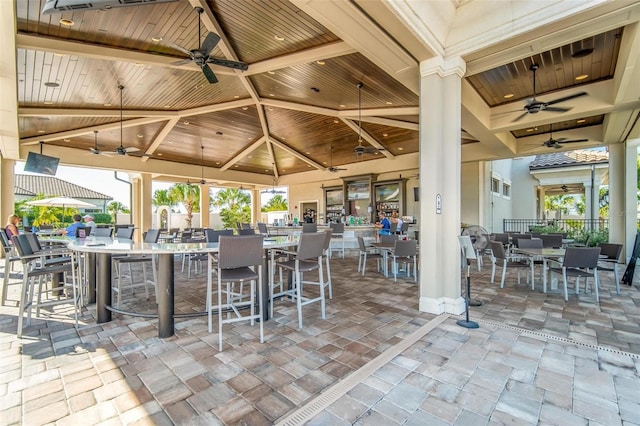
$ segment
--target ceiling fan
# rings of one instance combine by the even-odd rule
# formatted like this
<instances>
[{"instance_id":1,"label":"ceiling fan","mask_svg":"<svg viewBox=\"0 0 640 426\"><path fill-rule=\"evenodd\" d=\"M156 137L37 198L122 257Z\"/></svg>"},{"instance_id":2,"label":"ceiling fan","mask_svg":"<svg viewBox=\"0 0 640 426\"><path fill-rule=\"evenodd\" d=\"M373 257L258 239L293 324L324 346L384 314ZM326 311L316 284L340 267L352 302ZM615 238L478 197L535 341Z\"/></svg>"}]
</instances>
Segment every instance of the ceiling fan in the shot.
<instances>
[{"instance_id":1,"label":"ceiling fan","mask_svg":"<svg viewBox=\"0 0 640 426\"><path fill-rule=\"evenodd\" d=\"M275 175L272 180L272 188L270 189L261 191L261 193L269 194L273 195L280 194L286 194L286 191L276 189L276 180ZM275 171L275 163L272 164L272 165Z\"/></svg>"},{"instance_id":2,"label":"ceiling fan","mask_svg":"<svg viewBox=\"0 0 640 426\"><path fill-rule=\"evenodd\" d=\"M536 100L536 72L539 68L539 64L533 63L530 67L530 69L533 73L533 97L527 101L527 103L524 107L525 112L513 120L514 122L523 118L528 114L534 114L541 111L560 112L567 112L572 108L554 107L553 105L579 97L587 95L586 91L580 92L567 96L546 102Z\"/></svg>"},{"instance_id":3,"label":"ceiling fan","mask_svg":"<svg viewBox=\"0 0 640 426\"><path fill-rule=\"evenodd\" d=\"M91 153L95 155L106 154L115 154L115 152L111 151L107 151L105 152L100 150L98 146L97 136L98 132L97 130L94 130L94 147L90 147L89 149Z\"/></svg>"},{"instance_id":4,"label":"ceiling fan","mask_svg":"<svg viewBox=\"0 0 640 426\"><path fill-rule=\"evenodd\" d=\"M376 148L371 146L366 146L362 145L362 126L361 113L362 109L361 102L363 83L359 82L357 85L358 91L358 145L354 149L354 153L359 157L366 153L377 153L383 149Z\"/></svg>"},{"instance_id":5,"label":"ceiling fan","mask_svg":"<svg viewBox=\"0 0 640 426\"><path fill-rule=\"evenodd\" d=\"M124 147L123 144L123 94L124 86L119 83L118 88L120 91L120 146L115 149L113 153L123 156L128 154L134 152L140 151L140 149L136 147ZM104 154L108 154L105 151Z\"/></svg>"},{"instance_id":6,"label":"ceiling fan","mask_svg":"<svg viewBox=\"0 0 640 426\"><path fill-rule=\"evenodd\" d=\"M200 181L196 182L202 185L211 184L217 184L217 182L209 182L204 179L204 147L205 146L201 145L201 177ZM187 181L187 184L190 185L190 181Z\"/></svg>"},{"instance_id":7,"label":"ceiling fan","mask_svg":"<svg viewBox=\"0 0 640 426\"><path fill-rule=\"evenodd\" d=\"M218 80L208 64L212 64L244 71L248 70L248 65L242 62L213 57L209 56L211 52L220 41L220 36L211 32L205 37L204 43L200 44L201 36L201 15L205 10L200 7L195 8L198 15L198 38L199 48L190 50L178 45L173 44L174 47L189 56L189 58L174 63L173 65L182 65L191 62L195 63L203 72L208 81L212 84L218 82Z\"/></svg>"},{"instance_id":8,"label":"ceiling fan","mask_svg":"<svg viewBox=\"0 0 640 426\"><path fill-rule=\"evenodd\" d=\"M552 123L550 126L549 139L543 142L543 146L550 148L554 148L558 149L562 148L562 144L570 143L574 143L585 142L589 139L581 139L567 140L567 138L562 138L554 139L552 135Z\"/></svg>"},{"instance_id":9,"label":"ceiling fan","mask_svg":"<svg viewBox=\"0 0 640 426\"><path fill-rule=\"evenodd\" d=\"M332 163L332 145L330 145L330 165L326 170L330 172L335 173L340 171L344 171L348 170L346 168L342 168L334 167Z\"/></svg>"}]
</instances>

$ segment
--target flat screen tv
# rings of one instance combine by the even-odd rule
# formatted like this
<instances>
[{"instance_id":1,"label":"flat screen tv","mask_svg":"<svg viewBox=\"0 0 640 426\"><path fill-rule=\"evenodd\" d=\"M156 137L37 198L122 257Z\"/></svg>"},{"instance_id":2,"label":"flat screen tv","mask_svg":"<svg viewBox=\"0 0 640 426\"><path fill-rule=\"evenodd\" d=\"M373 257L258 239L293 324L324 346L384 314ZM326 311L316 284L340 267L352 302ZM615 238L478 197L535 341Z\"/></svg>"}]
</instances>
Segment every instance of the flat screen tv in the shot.
<instances>
[{"instance_id":1,"label":"flat screen tv","mask_svg":"<svg viewBox=\"0 0 640 426\"><path fill-rule=\"evenodd\" d=\"M43 174L55 176L59 162L59 158L49 156L32 152L29 152L26 163L25 164L24 171Z\"/></svg>"}]
</instances>

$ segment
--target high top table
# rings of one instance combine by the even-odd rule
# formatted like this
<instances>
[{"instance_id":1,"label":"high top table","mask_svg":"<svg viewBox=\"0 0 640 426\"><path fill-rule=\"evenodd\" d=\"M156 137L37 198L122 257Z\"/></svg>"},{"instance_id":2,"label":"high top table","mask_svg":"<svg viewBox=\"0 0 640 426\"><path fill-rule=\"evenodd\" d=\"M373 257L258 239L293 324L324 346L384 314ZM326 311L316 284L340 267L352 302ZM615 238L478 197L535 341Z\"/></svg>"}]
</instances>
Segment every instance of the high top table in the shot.
<instances>
[{"instance_id":1,"label":"high top table","mask_svg":"<svg viewBox=\"0 0 640 426\"><path fill-rule=\"evenodd\" d=\"M69 250L96 255L96 307L97 323L103 323L111 321L112 311L128 314L128 312L117 310L111 306L112 286L112 274L111 261L112 255L158 255L158 271L156 284L158 291L158 333L161 338L171 337L174 333L174 262L173 255L178 254L211 253L218 252L218 243L139 243L131 240L103 237L89 237L85 239L75 239L69 238L67 241ZM263 244L265 251L273 249L291 247L297 245L298 238L290 236L266 237ZM262 296L266 301L263 306L268 306L268 260L262 285L267 287ZM268 319L268 307L263 314L263 321Z\"/></svg>"}]
</instances>

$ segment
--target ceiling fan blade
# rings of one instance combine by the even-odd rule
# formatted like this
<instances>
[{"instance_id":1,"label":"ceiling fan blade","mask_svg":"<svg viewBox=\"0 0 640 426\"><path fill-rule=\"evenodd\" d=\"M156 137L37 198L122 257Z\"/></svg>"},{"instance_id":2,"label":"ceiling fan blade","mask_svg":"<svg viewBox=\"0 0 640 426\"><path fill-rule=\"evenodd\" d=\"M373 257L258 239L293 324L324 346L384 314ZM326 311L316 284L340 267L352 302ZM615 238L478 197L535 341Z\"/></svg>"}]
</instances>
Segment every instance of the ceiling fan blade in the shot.
<instances>
[{"instance_id":1,"label":"ceiling fan blade","mask_svg":"<svg viewBox=\"0 0 640 426\"><path fill-rule=\"evenodd\" d=\"M565 97L556 99L545 103L548 105L551 105L569 100L579 97L587 95L587 93L585 92L579 92ZM549 110L549 108L546 109Z\"/></svg>"},{"instance_id":2,"label":"ceiling fan blade","mask_svg":"<svg viewBox=\"0 0 640 426\"><path fill-rule=\"evenodd\" d=\"M192 56L192 52L190 50L171 42L169 42L169 45L173 48L191 57Z\"/></svg>"},{"instance_id":3,"label":"ceiling fan blade","mask_svg":"<svg viewBox=\"0 0 640 426\"><path fill-rule=\"evenodd\" d=\"M202 70L209 83L213 84L218 82L218 80L213 72L207 64L202 65Z\"/></svg>"},{"instance_id":4,"label":"ceiling fan blade","mask_svg":"<svg viewBox=\"0 0 640 426\"><path fill-rule=\"evenodd\" d=\"M556 112L566 112L572 109L572 108L553 107L548 107L544 108L545 111Z\"/></svg>"},{"instance_id":5,"label":"ceiling fan blade","mask_svg":"<svg viewBox=\"0 0 640 426\"><path fill-rule=\"evenodd\" d=\"M586 142L589 140L587 139L579 139L575 140L566 140L559 143L565 144L568 143L575 143Z\"/></svg>"},{"instance_id":6,"label":"ceiling fan blade","mask_svg":"<svg viewBox=\"0 0 640 426\"><path fill-rule=\"evenodd\" d=\"M140 151L140 149L136 147L129 147L125 148L126 149L124 150L128 153Z\"/></svg>"},{"instance_id":7,"label":"ceiling fan blade","mask_svg":"<svg viewBox=\"0 0 640 426\"><path fill-rule=\"evenodd\" d=\"M207 61L208 63L221 66L244 71L248 70L248 66L245 62L235 61L219 58L212 58L210 57Z\"/></svg>"},{"instance_id":8,"label":"ceiling fan blade","mask_svg":"<svg viewBox=\"0 0 640 426\"><path fill-rule=\"evenodd\" d=\"M563 137L555 139L556 142L562 142L566 140L568 138Z\"/></svg>"},{"instance_id":9,"label":"ceiling fan blade","mask_svg":"<svg viewBox=\"0 0 640 426\"><path fill-rule=\"evenodd\" d=\"M208 56L211 52L216 46L219 43L220 39L219 35L211 32L209 33L208 33L200 49L199 49L203 54L204 56Z\"/></svg>"},{"instance_id":10,"label":"ceiling fan blade","mask_svg":"<svg viewBox=\"0 0 640 426\"><path fill-rule=\"evenodd\" d=\"M518 121L520 120L529 114L526 110L525 112L520 115L513 120L511 121L514 122Z\"/></svg>"},{"instance_id":11,"label":"ceiling fan blade","mask_svg":"<svg viewBox=\"0 0 640 426\"><path fill-rule=\"evenodd\" d=\"M189 64L193 62L193 59L191 58L187 58L189 59L185 59L174 62L170 65L176 66L180 66Z\"/></svg>"}]
</instances>

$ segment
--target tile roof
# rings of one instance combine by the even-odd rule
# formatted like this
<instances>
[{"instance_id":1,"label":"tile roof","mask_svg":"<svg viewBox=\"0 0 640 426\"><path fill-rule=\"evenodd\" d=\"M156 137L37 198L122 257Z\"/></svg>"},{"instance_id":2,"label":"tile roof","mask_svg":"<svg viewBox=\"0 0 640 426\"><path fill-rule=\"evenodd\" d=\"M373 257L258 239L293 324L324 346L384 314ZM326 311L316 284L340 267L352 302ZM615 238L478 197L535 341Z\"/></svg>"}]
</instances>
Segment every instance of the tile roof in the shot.
<instances>
[{"instance_id":1,"label":"tile roof","mask_svg":"<svg viewBox=\"0 0 640 426\"><path fill-rule=\"evenodd\" d=\"M606 151L582 150L575 150L573 151L561 152L537 155L528 168L531 170L537 169L556 168L567 167L579 165L592 164L607 163L609 158L609 153Z\"/></svg>"},{"instance_id":2,"label":"tile roof","mask_svg":"<svg viewBox=\"0 0 640 426\"><path fill-rule=\"evenodd\" d=\"M113 197L94 191L72 183L51 176L37 175L29 175L15 174L15 183L14 194L21 195L34 196L38 194L43 194L48 197L62 196L85 199L108 200L112 200Z\"/></svg>"}]
</instances>

